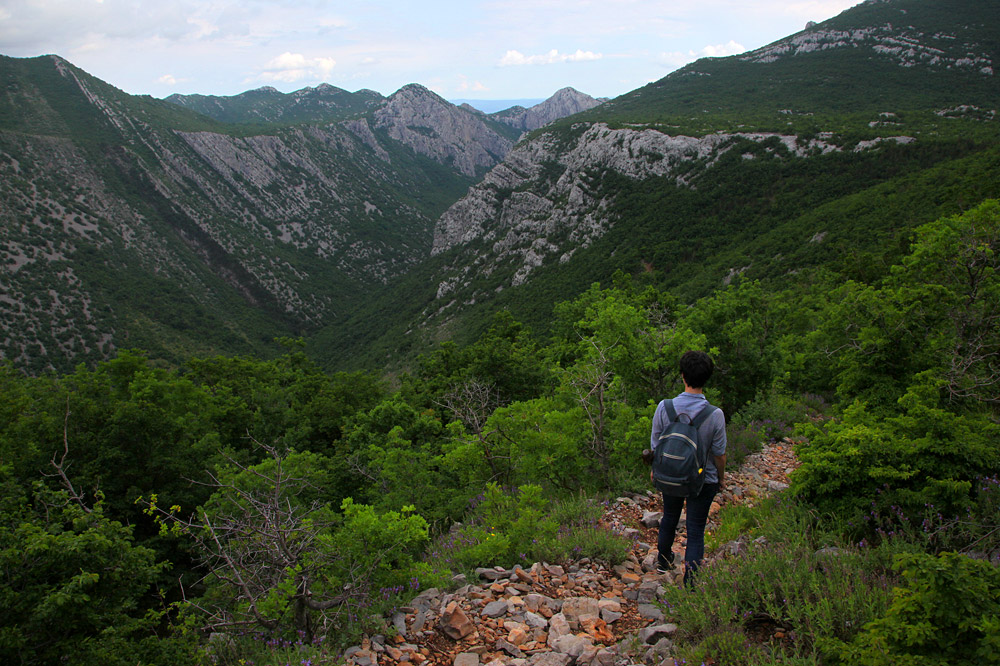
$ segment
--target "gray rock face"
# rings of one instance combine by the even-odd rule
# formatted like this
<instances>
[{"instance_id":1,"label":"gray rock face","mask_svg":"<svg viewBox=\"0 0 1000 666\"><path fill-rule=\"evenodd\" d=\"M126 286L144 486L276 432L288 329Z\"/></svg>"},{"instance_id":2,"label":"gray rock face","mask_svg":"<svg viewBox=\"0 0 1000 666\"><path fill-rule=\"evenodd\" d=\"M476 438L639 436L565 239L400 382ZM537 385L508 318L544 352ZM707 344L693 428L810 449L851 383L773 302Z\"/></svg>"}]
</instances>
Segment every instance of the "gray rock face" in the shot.
<instances>
[{"instance_id":1,"label":"gray rock face","mask_svg":"<svg viewBox=\"0 0 1000 666\"><path fill-rule=\"evenodd\" d=\"M758 63L770 63L781 59L818 51L827 51L833 49L869 49L875 57L888 59L903 67L920 66L937 69L955 69L976 72L984 76L994 76L994 64L989 47L959 39L957 35L950 35L938 32L932 34L923 32L912 27L902 28L898 25L886 24L854 29L835 29L821 25L810 26L802 32L744 55L741 60Z\"/></svg>"},{"instance_id":2,"label":"gray rock face","mask_svg":"<svg viewBox=\"0 0 1000 666\"><path fill-rule=\"evenodd\" d=\"M595 107L601 104L602 100L593 98L570 87L566 87L556 92L553 96L541 103L528 109L518 107L493 115L496 120L503 123L524 131L530 131L544 126L554 121Z\"/></svg>"},{"instance_id":3,"label":"gray rock face","mask_svg":"<svg viewBox=\"0 0 1000 666\"><path fill-rule=\"evenodd\" d=\"M444 213L435 225L432 255L474 244L475 248L457 258L438 285L438 299L465 300L487 297L487 293L471 294L464 291L474 276L489 275L502 266L518 266L509 282L498 288L521 285L545 261L567 262L577 249L587 247L610 228L608 209L613 200L593 190L588 173L607 170L635 179L667 176L683 187L692 187L690 172L678 176L678 167L697 161L702 172L711 168L717 158L742 139L757 142L776 139L793 154L805 155L808 150L837 150L817 139L801 146L794 136L755 134L714 134L701 137L672 136L653 129L613 129L602 123L576 126L573 131L575 139L568 140L565 133L545 133L514 148L503 162L491 170L482 181Z\"/></svg>"},{"instance_id":4,"label":"gray rock face","mask_svg":"<svg viewBox=\"0 0 1000 666\"><path fill-rule=\"evenodd\" d=\"M16 363L43 364L46 358L65 365L113 356L129 307L144 305L109 300L107 284L91 284L76 268L80 255L111 252L120 271L167 283L203 308L237 321L249 310L295 326L317 326L335 319L349 306L347 294L360 294L402 273L427 256L436 207L418 208L397 193L428 186L426 174L415 169L400 143L447 166L437 178L442 186L455 186L495 165L510 150L511 142L488 127L483 116L458 109L419 86L408 86L386 101L374 93L352 97L366 114L346 121L271 128L264 133L181 130L152 120L151 101L117 95L61 58L46 61L66 93L82 99L107 123L107 149L99 152L79 148L71 131L57 137L25 132L0 132L0 281L5 286L0 311L0 356ZM346 92L322 86L286 96L271 90L250 91L242 101L268 105L335 104ZM26 76L13 101L46 117L38 126L64 127L67 123Z\"/></svg>"},{"instance_id":5,"label":"gray rock face","mask_svg":"<svg viewBox=\"0 0 1000 666\"><path fill-rule=\"evenodd\" d=\"M513 143L488 127L483 120L482 116L454 106L422 86L412 84L404 87L389 97L387 103L374 113L374 127L387 132L389 136L423 155L445 164L449 163L466 176L474 177L497 164L511 149Z\"/></svg>"}]
</instances>

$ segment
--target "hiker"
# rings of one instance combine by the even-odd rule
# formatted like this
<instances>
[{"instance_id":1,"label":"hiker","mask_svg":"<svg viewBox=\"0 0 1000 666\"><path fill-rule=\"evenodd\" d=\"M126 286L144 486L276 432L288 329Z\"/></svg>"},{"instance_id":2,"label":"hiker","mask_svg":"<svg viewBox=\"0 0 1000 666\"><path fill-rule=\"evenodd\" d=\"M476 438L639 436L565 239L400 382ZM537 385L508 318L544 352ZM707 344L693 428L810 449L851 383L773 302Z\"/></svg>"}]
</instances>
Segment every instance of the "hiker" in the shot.
<instances>
[{"instance_id":1,"label":"hiker","mask_svg":"<svg viewBox=\"0 0 1000 666\"><path fill-rule=\"evenodd\" d=\"M689 424L696 421L697 442L708 450L703 453L704 467L703 483L698 491L696 483L692 492L686 486L679 491L668 490L662 483L657 483L651 470L651 479L663 495L663 516L660 522L658 538L658 572L665 573L673 567L675 557L672 546L682 509L687 502L686 524L687 542L684 558L685 571L684 578L685 585L690 585L704 557L704 534L710 508L714 498L722 486L724 478L727 445L724 414L722 410L709 404L703 389L714 368L711 358L703 351L688 351L680 358L679 367L685 390L672 400L662 400L657 407L652 422L651 449L656 452L660 437L672 422L670 411L676 412L676 422ZM708 412L699 420L698 415L707 408Z\"/></svg>"}]
</instances>

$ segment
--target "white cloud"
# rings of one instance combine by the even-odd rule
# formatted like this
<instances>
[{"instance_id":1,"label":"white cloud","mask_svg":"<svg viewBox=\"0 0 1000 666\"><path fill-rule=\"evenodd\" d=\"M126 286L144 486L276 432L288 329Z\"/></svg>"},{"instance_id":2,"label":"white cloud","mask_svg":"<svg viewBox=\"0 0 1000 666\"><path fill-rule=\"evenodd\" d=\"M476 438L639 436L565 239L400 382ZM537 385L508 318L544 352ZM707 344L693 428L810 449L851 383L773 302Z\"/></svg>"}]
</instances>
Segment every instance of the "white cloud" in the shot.
<instances>
[{"instance_id":1,"label":"white cloud","mask_svg":"<svg viewBox=\"0 0 1000 666\"><path fill-rule=\"evenodd\" d=\"M155 80L159 83L164 84L169 86L173 86L183 80L179 80L170 74L166 74Z\"/></svg>"},{"instance_id":2,"label":"white cloud","mask_svg":"<svg viewBox=\"0 0 1000 666\"><path fill-rule=\"evenodd\" d=\"M673 69L678 68L703 57L723 57L741 54L745 52L747 48L731 39L728 43L716 45L707 45L698 51L692 50L685 52L665 52L660 54L659 59L661 63Z\"/></svg>"},{"instance_id":3,"label":"white cloud","mask_svg":"<svg viewBox=\"0 0 1000 666\"><path fill-rule=\"evenodd\" d=\"M541 65L567 62L588 61L599 60L604 56L600 53L579 50L571 54L560 54L555 48L547 53L538 55L527 56L516 50L508 50L498 63L500 66Z\"/></svg>"},{"instance_id":4,"label":"white cloud","mask_svg":"<svg viewBox=\"0 0 1000 666\"><path fill-rule=\"evenodd\" d=\"M459 92L485 92L490 89L479 81L474 81L470 82L467 77L460 75L460 82L456 89Z\"/></svg>"},{"instance_id":5,"label":"white cloud","mask_svg":"<svg viewBox=\"0 0 1000 666\"><path fill-rule=\"evenodd\" d=\"M698 56L702 57L723 57L740 54L746 51L746 47L730 39L729 43L717 45L710 45L703 48Z\"/></svg>"},{"instance_id":6,"label":"white cloud","mask_svg":"<svg viewBox=\"0 0 1000 666\"><path fill-rule=\"evenodd\" d=\"M274 82L283 82L290 83L306 79L321 80L328 79L336 65L334 58L324 57L308 58L302 54L298 53L285 52L265 64L261 73L257 76L258 80Z\"/></svg>"}]
</instances>

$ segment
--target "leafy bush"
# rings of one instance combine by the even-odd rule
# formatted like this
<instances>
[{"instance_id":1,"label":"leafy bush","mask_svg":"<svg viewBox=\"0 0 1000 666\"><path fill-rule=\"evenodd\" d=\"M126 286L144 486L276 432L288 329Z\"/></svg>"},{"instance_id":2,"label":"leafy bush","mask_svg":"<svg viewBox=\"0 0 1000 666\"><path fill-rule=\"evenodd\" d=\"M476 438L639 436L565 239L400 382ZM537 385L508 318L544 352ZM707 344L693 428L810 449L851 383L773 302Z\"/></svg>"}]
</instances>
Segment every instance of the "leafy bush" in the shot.
<instances>
[{"instance_id":1,"label":"leafy bush","mask_svg":"<svg viewBox=\"0 0 1000 666\"><path fill-rule=\"evenodd\" d=\"M161 525L163 532L189 538L203 574L204 597L183 605L192 624L211 631L252 626L272 637L288 639L300 632L306 642L336 626L338 641L348 641L373 628L381 628L383 612L422 579L436 583L428 566L416 560L428 541L428 524L408 506L398 511L377 512L375 508L344 499L338 511L322 498L331 465L323 456L313 453L280 452L272 447L266 447L272 458L249 468L234 464L214 477L215 492L195 516L184 518L177 506L161 510L155 496L140 502Z\"/></svg>"},{"instance_id":2,"label":"leafy bush","mask_svg":"<svg viewBox=\"0 0 1000 666\"><path fill-rule=\"evenodd\" d=\"M873 666L890 663L906 666L956 666L1000 663L1000 570L996 565L954 553L941 553L936 557L925 554L904 554L896 558L895 569L901 572L905 584L894 590L891 604L885 613L865 626L864 630L849 646L844 656L844 662L861 666Z\"/></svg>"},{"instance_id":3,"label":"leafy bush","mask_svg":"<svg viewBox=\"0 0 1000 666\"><path fill-rule=\"evenodd\" d=\"M525 565L540 561L558 562L587 557L610 563L619 563L626 557L630 544L627 540L600 527L598 521L603 512L603 505L580 497L563 500L552 504L539 486L527 485L507 492L496 484L489 484L478 505L474 508L470 522L439 539L432 550L431 561L440 569L466 571L483 566L502 566Z\"/></svg>"},{"instance_id":4,"label":"leafy bush","mask_svg":"<svg viewBox=\"0 0 1000 666\"><path fill-rule=\"evenodd\" d=\"M167 563L156 562L153 550L133 542L132 529L106 517L100 502L90 508L68 496L65 491L53 492L38 484L30 498L14 487L0 469L0 601L0 661L6 664L40 664L63 663L79 666L98 663L119 666L138 663L186 663L191 658L182 641L159 640L153 633L164 617L155 608L156 597L152 585Z\"/></svg>"},{"instance_id":5,"label":"leafy bush","mask_svg":"<svg viewBox=\"0 0 1000 666\"><path fill-rule=\"evenodd\" d=\"M920 374L900 402L901 414L888 418L878 417L870 413L862 403L856 403L846 410L842 418L822 425L807 424L799 432L809 440L795 448L802 464L791 477L792 491L824 513L858 521L873 511L885 516L896 513L920 520L926 504L932 504L947 517L962 514L972 507L975 480L992 475L1000 466L1000 453L994 445L1000 435L1000 427L984 414L956 414L941 408L940 381L929 372Z\"/></svg>"},{"instance_id":6,"label":"leafy bush","mask_svg":"<svg viewBox=\"0 0 1000 666\"><path fill-rule=\"evenodd\" d=\"M748 552L704 566L694 588L668 587L664 599L667 615L680 626L678 658L723 664L772 664L780 658L781 663L825 663L831 657L823 641L835 637L849 642L866 621L879 617L887 607L895 577L891 569L892 555L912 547L901 541L887 541L874 548L848 546L833 536L813 529L813 516L802 506L774 500L752 509L741 508L734 519L761 540L750 543ZM772 630L783 630L785 641L772 640ZM735 514L728 510L722 517L723 527Z\"/></svg>"}]
</instances>

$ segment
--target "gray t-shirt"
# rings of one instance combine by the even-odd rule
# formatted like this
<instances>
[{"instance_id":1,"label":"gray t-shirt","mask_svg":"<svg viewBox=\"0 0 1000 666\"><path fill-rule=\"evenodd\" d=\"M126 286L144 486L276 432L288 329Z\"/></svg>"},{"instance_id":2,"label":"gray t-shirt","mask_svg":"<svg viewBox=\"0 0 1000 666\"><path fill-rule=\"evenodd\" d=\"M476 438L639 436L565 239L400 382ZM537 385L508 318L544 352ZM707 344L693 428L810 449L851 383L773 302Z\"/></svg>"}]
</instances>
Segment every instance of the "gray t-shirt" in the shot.
<instances>
[{"instance_id":1,"label":"gray t-shirt","mask_svg":"<svg viewBox=\"0 0 1000 666\"><path fill-rule=\"evenodd\" d=\"M713 457L725 455L727 445L724 413L721 409L717 409L698 428L700 442L711 442L706 468L705 483L718 483L718 473ZM704 407L709 404L707 398L702 394L682 392L672 402L679 419L686 422L693 420ZM657 407L653 418L651 434L651 448L655 451L659 433L670 423L665 406L665 401L661 401Z\"/></svg>"}]
</instances>

